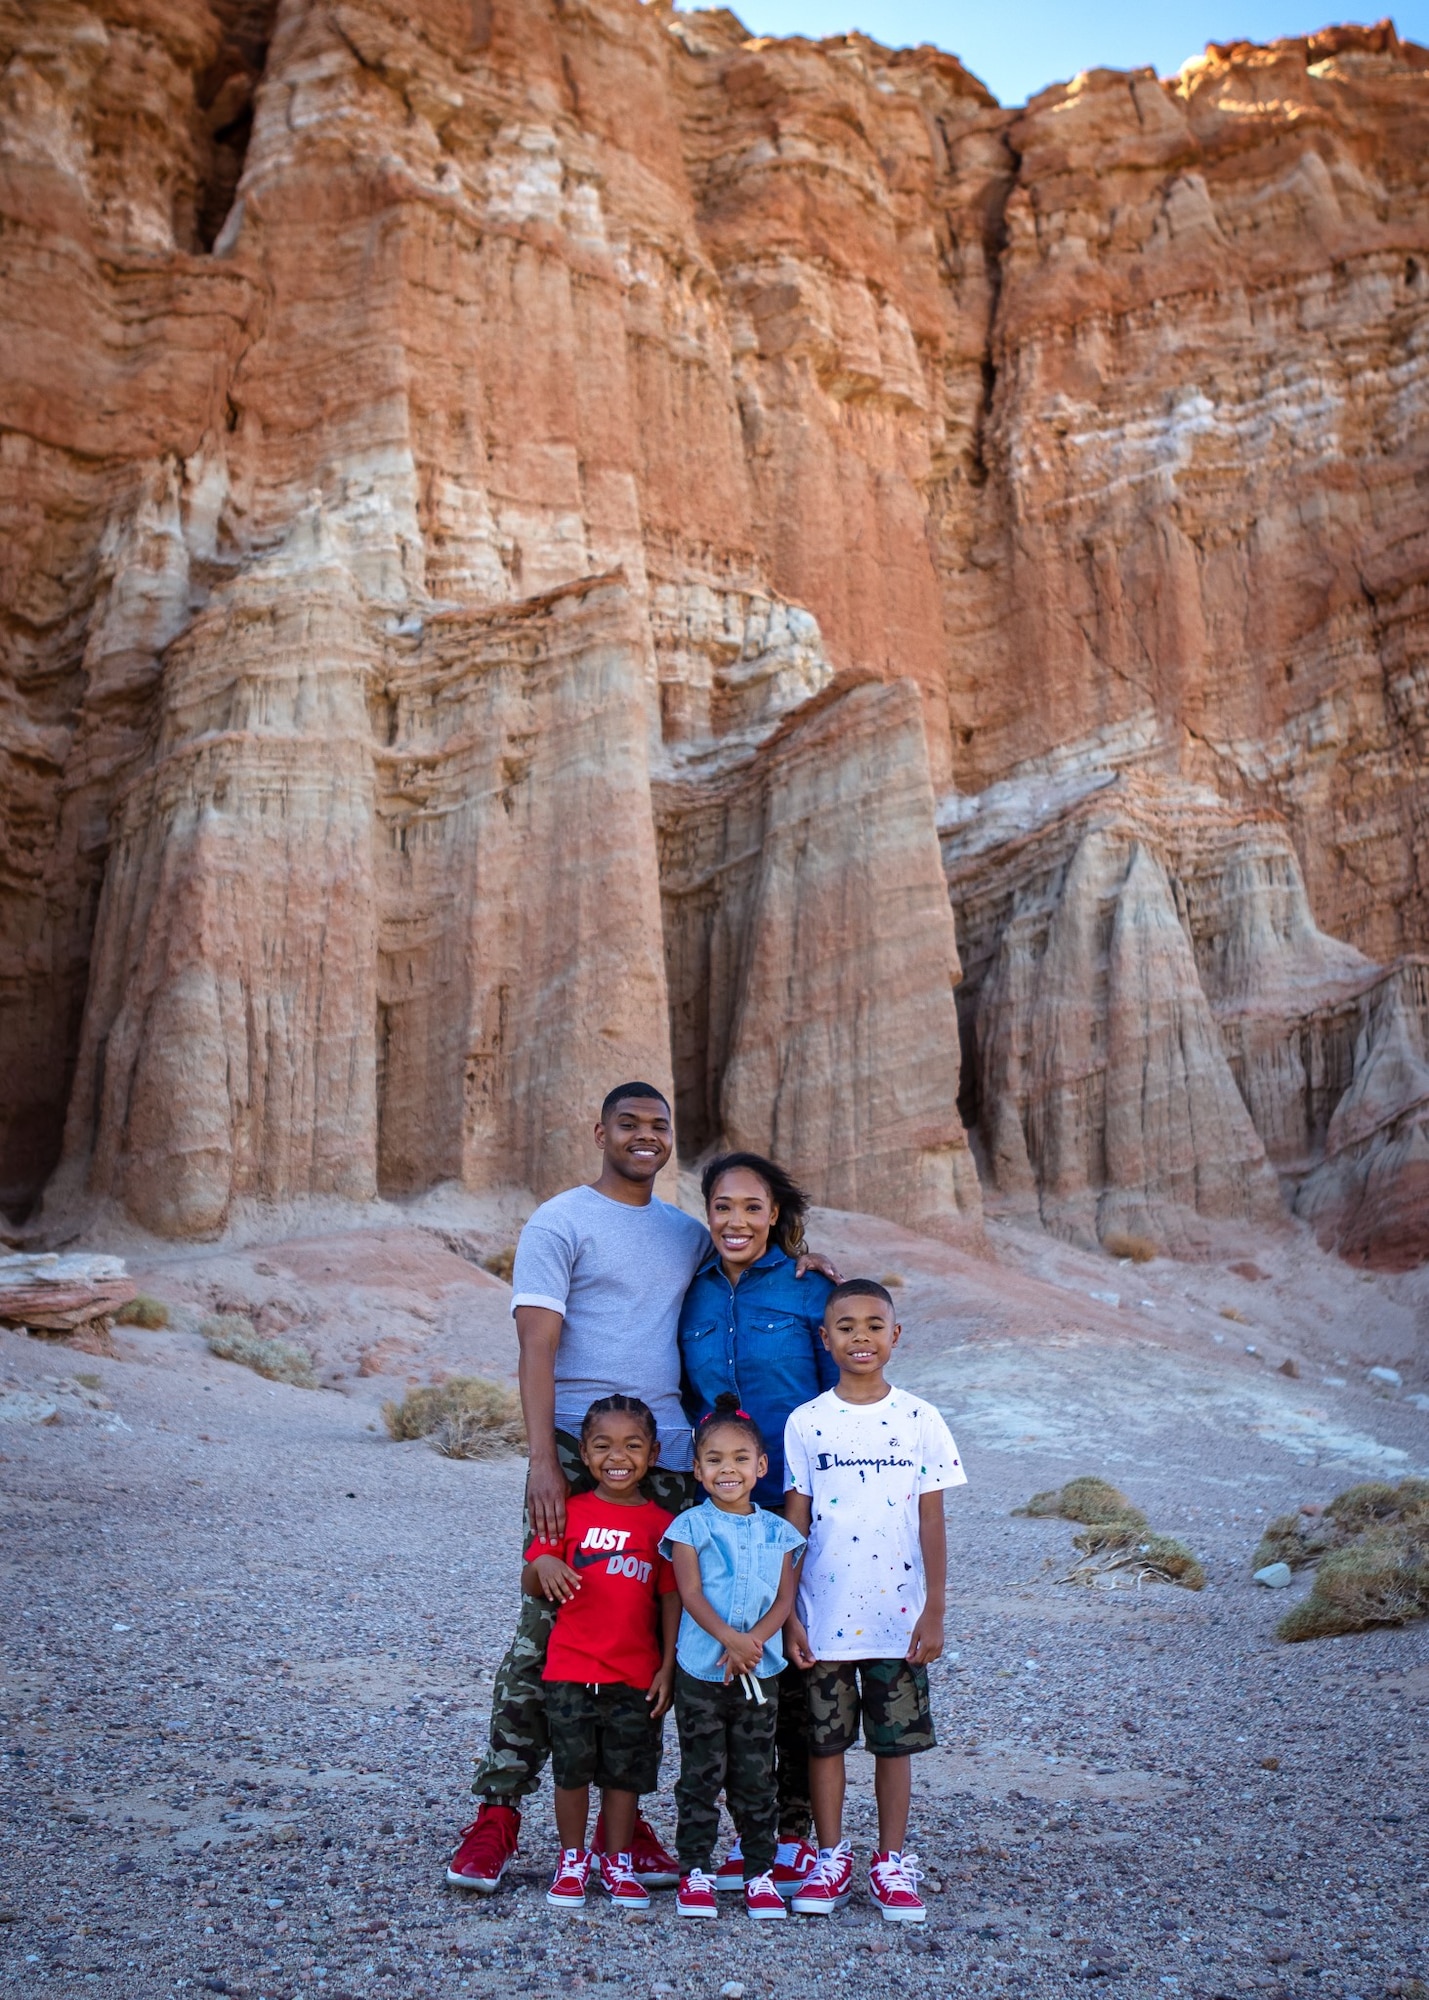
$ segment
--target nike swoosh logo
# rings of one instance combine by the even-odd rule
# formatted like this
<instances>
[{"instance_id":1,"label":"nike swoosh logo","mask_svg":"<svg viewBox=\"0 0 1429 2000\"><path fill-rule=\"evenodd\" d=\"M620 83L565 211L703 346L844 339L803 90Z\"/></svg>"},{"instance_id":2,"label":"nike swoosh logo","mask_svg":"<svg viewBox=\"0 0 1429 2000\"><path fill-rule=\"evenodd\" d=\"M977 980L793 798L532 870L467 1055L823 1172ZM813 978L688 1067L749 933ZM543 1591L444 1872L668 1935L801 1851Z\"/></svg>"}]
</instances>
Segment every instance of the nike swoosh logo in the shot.
<instances>
[{"instance_id":1,"label":"nike swoosh logo","mask_svg":"<svg viewBox=\"0 0 1429 2000\"><path fill-rule=\"evenodd\" d=\"M578 1571L607 1560L611 1551L602 1551L579 1550L573 1553L571 1566Z\"/></svg>"}]
</instances>

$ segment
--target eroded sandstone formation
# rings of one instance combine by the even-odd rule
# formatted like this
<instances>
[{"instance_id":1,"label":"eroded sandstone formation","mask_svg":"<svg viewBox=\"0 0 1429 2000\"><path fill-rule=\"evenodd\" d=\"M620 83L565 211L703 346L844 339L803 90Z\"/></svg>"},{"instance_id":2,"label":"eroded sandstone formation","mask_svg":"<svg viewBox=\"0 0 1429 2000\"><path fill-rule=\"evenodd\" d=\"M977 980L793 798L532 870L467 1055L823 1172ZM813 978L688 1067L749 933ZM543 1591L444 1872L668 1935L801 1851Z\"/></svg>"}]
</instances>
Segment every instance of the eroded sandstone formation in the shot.
<instances>
[{"instance_id":1,"label":"eroded sandstone formation","mask_svg":"<svg viewBox=\"0 0 1429 2000\"><path fill-rule=\"evenodd\" d=\"M1074 1236L1138 1232L1190 1249L1216 1217L1268 1223L1293 1208L1356 1257L1426 1256L1423 949L1429 942L1429 529L1429 56L1382 26L1210 51L1173 78L1093 72L1006 110L948 54L750 38L733 16L623 0L94 0L0 14L2 705L0 712L0 1198L14 1214L110 1199L171 1234L221 1229L240 1201L509 1184L546 1192L580 1170L592 1095L618 1069L672 1078L688 1157L723 1138L778 1148L819 1198L975 1234L981 1202L958 1095L997 1199Z\"/></svg>"}]
</instances>

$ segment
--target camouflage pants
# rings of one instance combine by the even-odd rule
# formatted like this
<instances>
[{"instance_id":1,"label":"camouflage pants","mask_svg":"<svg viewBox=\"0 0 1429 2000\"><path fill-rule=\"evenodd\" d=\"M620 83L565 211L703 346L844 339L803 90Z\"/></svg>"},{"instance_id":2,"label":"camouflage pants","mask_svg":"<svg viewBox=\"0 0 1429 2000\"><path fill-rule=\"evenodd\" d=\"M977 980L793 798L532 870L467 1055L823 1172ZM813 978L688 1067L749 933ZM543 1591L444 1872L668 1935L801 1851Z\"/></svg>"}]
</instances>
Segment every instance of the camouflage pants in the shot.
<instances>
[{"instance_id":1,"label":"camouflage pants","mask_svg":"<svg viewBox=\"0 0 1429 2000\"><path fill-rule=\"evenodd\" d=\"M550 1749L543 1672L556 1609L549 1602L523 1596L515 1633L494 1678L488 1748L476 1767L471 1790L485 1801L512 1805L537 1789ZM648 1497L673 1514L691 1505L696 1492L691 1475L655 1466L642 1485ZM594 1485L580 1458L577 1440L565 1432L555 1432L560 1468L575 1492L588 1491ZM529 1512L523 1508L522 1553L529 1544L532 1533Z\"/></svg>"},{"instance_id":2,"label":"camouflage pants","mask_svg":"<svg viewBox=\"0 0 1429 2000\"><path fill-rule=\"evenodd\" d=\"M722 1789L740 1834L745 1880L766 1871L774 1861L778 1821L773 1764L779 1699L779 1676L759 1682L767 1698L763 1706L748 1699L740 1680L726 1684L699 1680L677 1667L675 1705L681 1752L681 1768L675 1791L678 1814L677 1849L682 1874L698 1868L711 1873L719 1823L718 1799Z\"/></svg>"}]
</instances>

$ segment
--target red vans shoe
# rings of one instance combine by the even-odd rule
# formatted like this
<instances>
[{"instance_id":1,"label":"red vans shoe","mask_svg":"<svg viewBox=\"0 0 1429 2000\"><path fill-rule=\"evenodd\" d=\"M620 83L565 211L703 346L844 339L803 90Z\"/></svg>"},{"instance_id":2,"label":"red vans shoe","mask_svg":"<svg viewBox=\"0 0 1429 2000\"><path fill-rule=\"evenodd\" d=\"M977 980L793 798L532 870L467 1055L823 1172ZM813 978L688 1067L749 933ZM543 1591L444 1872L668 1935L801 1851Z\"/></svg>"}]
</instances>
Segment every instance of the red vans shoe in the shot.
<instances>
[{"instance_id":1,"label":"red vans shoe","mask_svg":"<svg viewBox=\"0 0 1429 2000\"><path fill-rule=\"evenodd\" d=\"M483 1801L476 1819L463 1832L461 1842L446 1871L446 1879L449 1884L490 1895L495 1892L506 1869L519 1852L518 1843L521 1815L514 1807Z\"/></svg>"}]
</instances>

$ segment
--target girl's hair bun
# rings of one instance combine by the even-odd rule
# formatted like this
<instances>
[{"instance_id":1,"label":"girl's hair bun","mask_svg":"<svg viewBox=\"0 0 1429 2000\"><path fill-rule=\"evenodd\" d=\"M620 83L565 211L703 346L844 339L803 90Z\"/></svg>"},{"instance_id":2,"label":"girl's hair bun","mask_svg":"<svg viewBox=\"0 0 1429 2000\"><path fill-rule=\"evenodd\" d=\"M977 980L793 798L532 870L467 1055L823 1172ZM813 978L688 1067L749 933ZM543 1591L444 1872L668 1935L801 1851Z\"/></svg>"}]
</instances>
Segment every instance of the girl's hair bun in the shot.
<instances>
[{"instance_id":1,"label":"girl's hair bun","mask_svg":"<svg viewBox=\"0 0 1429 2000\"><path fill-rule=\"evenodd\" d=\"M734 1393L726 1391L717 1395L712 1409L703 1416L695 1426L693 1434L695 1452L699 1451L701 1441L714 1429L731 1427L746 1432L761 1455L766 1449L762 1433L755 1419L739 1405L738 1397Z\"/></svg>"}]
</instances>

